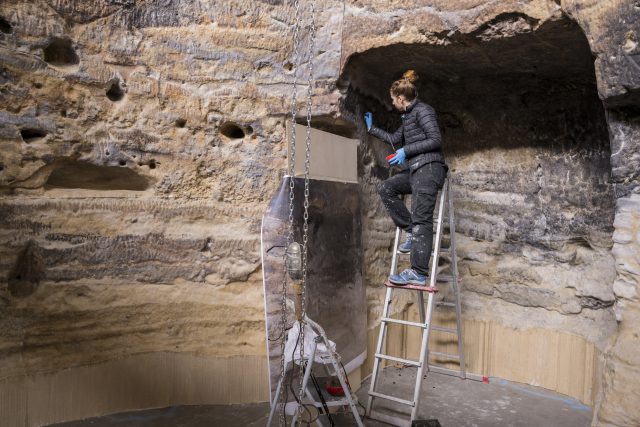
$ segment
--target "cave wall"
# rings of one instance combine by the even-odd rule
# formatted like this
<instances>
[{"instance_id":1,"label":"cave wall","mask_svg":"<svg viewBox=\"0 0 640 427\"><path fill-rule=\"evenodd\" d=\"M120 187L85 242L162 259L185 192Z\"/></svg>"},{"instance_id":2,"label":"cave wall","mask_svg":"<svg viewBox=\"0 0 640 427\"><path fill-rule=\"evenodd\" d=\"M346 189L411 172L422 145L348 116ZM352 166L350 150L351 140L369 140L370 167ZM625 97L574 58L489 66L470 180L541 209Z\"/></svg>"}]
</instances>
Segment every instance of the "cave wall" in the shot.
<instances>
[{"instance_id":1,"label":"cave wall","mask_svg":"<svg viewBox=\"0 0 640 427\"><path fill-rule=\"evenodd\" d=\"M438 111L457 204L465 318L507 326L519 330L539 327L582 337L596 346L600 354L594 378L596 412L593 425L633 425L639 423L634 406L638 404L638 341L631 331L635 326L637 271L635 197L638 191L637 166L637 122L638 88L637 57L638 5L633 2L532 1L527 3L470 1L449 2L435 1L396 4L376 1L350 2L345 13L342 85L353 87L355 93L344 101L346 115L360 116L366 110L373 111L379 125L395 130L399 119L391 113L386 88L407 69L414 68L424 77L419 91ZM370 141L364 159L364 192L373 213L365 219L366 257L381 263L366 264L365 277L369 283L370 321L374 327L383 290L374 288L385 277L391 224L375 195L375 182L386 177L384 162L385 149L378 141ZM545 39L543 34L554 26L577 27L584 41ZM592 69L590 82L573 72L586 64ZM528 33L538 41L546 40L545 49L526 42ZM565 62L576 49L585 51L587 55ZM500 57L500 53L517 53L512 64ZM404 312L411 301L402 301L396 309ZM541 53L549 56L546 69L539 57ZM493 50L479 48L482 44L502 46ZM562 71L548 74L555 64ZM504 72L518 67L516 75Z\"/></svg>"},{"instance_id":2,"label":"cave wall","mask_svg":"<svg viewBox=\"0 0 640 427\"><path fill-rule=\"evenodd\" d=\"M238 0L216 4L192 0L98 2L73 0L7 1L0 3L0 255L0 305L2 376L3 412L20 426L167 403L222 403L210 389L154 399L155 386L144 389L152 397L137 402L94 395L108 403L103 406L73 405L57 412L55 399L40 408L41 419L27 416L50 397L36 393L41 387L64 383L51 375L162 353L202 357L207 368L196 372L237 369L240 387L253 392L232 394L266 401L267 386L250 378L266 374L258 224L271 194L277 189L285 166L284 122L293 75L290 59L293 9L283 2ZM525 123L542 126L544 140L531 142L531 131L512 141L501 141L489 152L525 163L524 175L516 168L505 170L529 197L496 199L503 184L475 171L493 167L481 153L464 147L469 135L485 134L482 144L490 144L491 121L497 121L505 132L518 126L468 100L469 106L443 103L452 122L441 119L453 150L449 161L472 191L456 194L464 204L460 234L469 277L474 269L479 279L465 296L465 315L491 319L482 303L488 298L501 308L493 320L521 328L536 326L564 330L597 344L605 356L602 392L594 422L601 426L638 424L637 414L640 355L637 350L638 216L638 95L640 91L637 40L639 8L635 1L556 0L506 1L467 0L377 1L324 1L317 19L314 108L325 130L354 128L344 124L362 112L349 107L348 90L339 80L349 60L369 50L403 43L446 47L462 33L485 41L508 39L568 15L584 33L595 60L597 92L605 107L611 148L605 146L599 125L571 123L577 143L548 146L565 122L582 117L598 117L591 101L583 107L581 95L570 103L562 93L555 95L570 112L561 120L526 117ZM361 157L365 283L369 285L370 327L375 328L380 301L379 281L386 275L391 228L371 184L383 174L376 151L363 146ZM544 244L545 224L531 222L528 241L519 233L505 245L509 230L521 230L530 215L521 211L524 204L549 216L561 232L562 245ZM497 224L470 211L489 210L507 207L512 223ZM606 276L608 285L580 290L574 280L582 274L593 283ZM614 201L601 162L609 151ZM93 373L86 382L66 383L77 393L89 393ZM583 222L570 220L550 207L579 211ZM601 216L592 211L616 203L612 242L610 209ZM527 117L525 107L512 100L502 107L514 108ZM487 201L474 196L477 188L494 195ZM528 105L544 110L546 104L533 98ZM253 368L232 362L249 357ZM567 181L559 180L565 166L571 173ZM550 281L559 274L569 287ZM466 123L459 111L473 113Z\"/></svg>"},{"instance_id":3,"label":"cave wall","mask_svg":"<svg viewBox=\"0 0 640 427\"><path fill-rule=\"evenodd\" d=\"M13 1L0 1L0 322L0 417L3 425L38 425L119 411L165 405L267 401L268 390L260 244L260 221L269 200L280 184L286 164L284 116L288 113L293 79L291 30L295 13L291 5L280 2L133 1L116 2L63 0ZM343 8L336 2L326 2L319 16L317 48L327 51L315 60L318 99L325 110L338 96L331 87L339 68L339 43L334 17ZM95 387L99 379L120 377L122 381ZM136 363L146 366L135 373L129 372Z\"/></svg>"}]
</instances>

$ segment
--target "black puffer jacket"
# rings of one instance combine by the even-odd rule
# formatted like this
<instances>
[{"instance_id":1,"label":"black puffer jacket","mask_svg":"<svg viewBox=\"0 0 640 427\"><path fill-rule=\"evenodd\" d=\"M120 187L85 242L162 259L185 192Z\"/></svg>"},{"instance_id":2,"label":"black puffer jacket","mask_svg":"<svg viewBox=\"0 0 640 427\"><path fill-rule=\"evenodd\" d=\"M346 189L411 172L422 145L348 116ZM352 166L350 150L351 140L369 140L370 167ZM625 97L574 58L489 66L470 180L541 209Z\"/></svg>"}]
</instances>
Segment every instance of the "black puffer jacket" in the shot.
<instances>
[{"instance_id":1,"label":"black puffer jacket","mask_svg":"<svg viewBox=\"0 0 640 427\"><path fill-rule=\"evenodd\" d=\"M378 138L393 145L396 150L402 146L406 155L408 167L413 171L428 163L435 162L440 162L444 163L444 156L441 147L441 136L438 124L435 110L427 104L416 99L407 108L405 112L402 116L402 124L398 130L391 134L374 126L372 126L369 132Z\"/></svg>"}]
</instances>

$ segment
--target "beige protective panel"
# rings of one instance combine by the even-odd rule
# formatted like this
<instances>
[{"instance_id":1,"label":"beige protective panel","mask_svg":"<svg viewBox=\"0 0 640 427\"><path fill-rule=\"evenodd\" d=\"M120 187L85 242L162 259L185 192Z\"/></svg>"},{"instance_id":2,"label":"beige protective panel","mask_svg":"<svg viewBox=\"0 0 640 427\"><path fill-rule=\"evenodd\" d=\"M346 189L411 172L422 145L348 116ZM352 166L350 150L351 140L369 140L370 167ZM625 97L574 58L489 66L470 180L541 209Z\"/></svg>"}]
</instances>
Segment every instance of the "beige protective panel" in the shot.
<instances>
[{"instance_id":1,"label":"beige protective panel","mask_svg":"<svg viewBox=\"0 0 640 427\"><path fill-rule=\"evenodd\" d=\"M539 329L516 330L497 323L473 320L464 320L463 325L466 367L467 372L538 386L573 397L588 405L593 405L599 388L598 381L600 377L599 352L595 346L581 337L551 330ZM419 356L421 332L418 328L405 328L400 325L390 325L387 340L386 352L394 356L417 360ZM457 354L457 338L451 334L433 331L430 340L430 351ZM455 316L440 312L434 312L433 324L455 328ZM380 327L369 330L368 339L369 355L374 354ZM402 320L419 321L418 311L412 308L394 317ZM369 357L362 366L362 375L369 375L372 371L373 357ZM458 369L457 363L451 363L447 366L445 361L430 359L430 363L446 366L452 369Z\"/></svg>"},{"instance_id":2,"label":"beige protective panel","mask_svg":"<svg viewBox=\"0 0 640 427\"><path fill-rule=\"evenodd\" d=\"M203 357L174 353L151 353L138 355L91 366L84 366L52 373L14 378L0 381L0 426L5 427L32 427L132 410L179 405L225 404L269 401L267 356Z\"/></svg>"},{"instance_id":3,"label":"beige protective panel","mask_svg":"<svg viewBox=\"0 0 640 427\"><path fill-rule=\"evenodd\" d=\"M0 380L0 427L33 427L127 411L178 405L236 404L241 403L266 402L269 396L267 356L203 357L174 353L148 353L129 357L91 366L84 366L57 372ZM355 390L360 387L361 373L359 368L349 374L350 383Z\"/></svg>"},{"instance_id":4,"label":"beige protective panel","mask_svg":"<svg viewBox=\"0 0 640 427\"><path fill-rule=\"evenodd\" d=\"M311 132L310 157L310 178L323 180L344 182L357 183L357 149L359 141L355 139L350 139L312 128ZM304 177L305 169L306 141L307 127L296 123L296 147L294 177ZM291 161L291 125L287 121L287 139L289 143L289 166Z\"/></svg>"}]
</instances>

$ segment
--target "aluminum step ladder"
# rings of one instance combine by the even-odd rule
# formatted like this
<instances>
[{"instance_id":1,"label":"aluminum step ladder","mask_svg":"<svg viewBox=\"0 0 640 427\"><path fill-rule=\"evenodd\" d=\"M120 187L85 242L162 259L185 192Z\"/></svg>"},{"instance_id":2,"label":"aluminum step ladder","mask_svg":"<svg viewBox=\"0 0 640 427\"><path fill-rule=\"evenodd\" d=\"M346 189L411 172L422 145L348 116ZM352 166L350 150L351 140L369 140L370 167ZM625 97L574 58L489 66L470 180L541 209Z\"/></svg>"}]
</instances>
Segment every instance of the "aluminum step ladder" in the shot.
<instances>
[{"instance_id":1,"label":"aluminum step ladder","mask_svg":"<svg viewBox=\"0 0 640 427\"><path fill-rule=\"evenodd\" d=\"M379 335L378 339L366 413L372 419L403 427L409 427L417 417L420 403L422 382L426 371L430 371L467 378L465 368L459 288L455 239L455 227L453 206L450 190L449 179L446 179L440 194L438 205L436 209L437 215L434 219L435 233L432 256L430 281L427 287L414 285L398 286L391 284L388 280L385 284L387 288ZM377 383L382 361L388 361L417 367L416 381L412 400L407 400L376 391ZM391 356L383 353L387 331L389 324L398 324L422 329L422 339L418 361ZM459 371L440 366L428 364L429 356L428 344L431 330L434 330L457 335L458 347L458 354L431 352L431 355L458 361ZM390 308L395 290L416 290L420 322L414 322L390 318ZM384 399L412 407L410 420L406 420L376 411L372 411L375 399ZM436 304L440 306L455 307L456 319L456 329L431 325L433 309ZM446 283L452 286L453 301L436 303L434 298L438 290L436 283ZM398 255L405 255L398 251L400 240L400 229L396 228L390 275L396 274L398 265ZM438 275L438 266L441 253L448 253L451 262L449 275ZM450 235L450 247L445 249L441 248L444 220L448 220ZM425 314L424 292L428 294Z\"/></svg>"},{"instance_id":2,"label":"aluminum step ladder","mask_svg":"<svg viewBox=\"0 0 640 427\"><path fill-rule=\"evenodd\" d=\"M302 395L294 402L278 403L282 387L287 387L283 383L287 374L293 375L297 365L291 360L285 368L286 376L280 379L271 405L271 409L267 424L267 427L271 426L277 408L284 406L283 410L289 415L293 415L291 422L291 427L309 423L298 420L300 405L308 405L316 407L319 412L325 409L348 407L351 413L353 422L357 427L364 427L357 409L357 397L351 392L346 374L341 367L341 359L338 353L332 350L328 345L329 341L323 328L311 319L305 316L305 322L310 325L317 335L314 340L309 354L305 354L304 360L300 363L304 364L304 373L302 383ZM327 372L338 379L344 393L343 397L319 396L309 382L314 364L319 364L329 368ZM319 413L315 423L322 427L336 424L329 418L330 414ZM327 344L328 354L320 357L320 362L316 356L316 352L320 343ZM332 413L332 417L340 417L339 413Z\"/></svg>"}]
</instances>

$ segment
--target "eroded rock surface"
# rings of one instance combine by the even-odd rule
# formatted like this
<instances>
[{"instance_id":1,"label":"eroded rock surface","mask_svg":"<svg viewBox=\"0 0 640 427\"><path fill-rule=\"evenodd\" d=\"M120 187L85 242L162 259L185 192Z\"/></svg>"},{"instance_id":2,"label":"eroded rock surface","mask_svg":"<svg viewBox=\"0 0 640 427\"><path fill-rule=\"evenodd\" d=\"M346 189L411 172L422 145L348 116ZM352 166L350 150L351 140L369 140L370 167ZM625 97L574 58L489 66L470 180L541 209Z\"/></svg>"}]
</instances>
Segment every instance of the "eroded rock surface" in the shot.
<instances>
[{"instance_id":1,"label":"eroded rock surface","mask_svg":"<svg viewBox=\"0 0 640 427\"><path fill-rule=\"evenodd\" d=\"M295 14L291 5L272 2L129 1L112 3L97 1L9 1L0 3L0 274L5 285L0 288L2 339L3 378L68 368L151 351L177 351L216 356L265 355L260 256L260 221L268 200L280 184L286 160L285 117L290 110L291 87L296 70L292 65L290 36ZM337 2L326 3L318 16L318 48L326 51L315 62L319 101L325 111L338 98L333 86L339 65L339 50L327 46L337 46L340 34L334 21ZM38 271L26 280L14 267L34 264L19 258L29 240L38 247Z\"/></svg>"},{"instance_id":2,"label":"eroded rock surface","mask_svg":"<svg viewBox=\"0 0 640 427\"><path fill-rule=\"evenodd\" d=\"M291 39L294 11L289 3L273 1L206 2L194 0L145 1L11 0L0 3L0 275L7 282L28 240L37 243L43 278L20 299L0 286L3 377L61 369L147 351L181 351L219 355L264 354L259 246L259 219L284 172L286 152L284 129L294 73ZM603 425L637 425L638 388L637 301L638 154L639 30L640 8L632 1L550 0L516 1L457 0L403 1L323 1L317 17L314 105L318 128L362 137L361 163L364 263L372 326L379 318L382 280L387 274L392 227L375 192L375 183L386 177L385 148L362 133L361 112L371 109L378 124L394 129L399 118L391 113L386 88L408 67L423 75L420 92L439 112L455 196L466 316L497 320L517 328L542 327L581 335L606 353L604 393L593 423Z\"/></svg>"}]
</instances>

